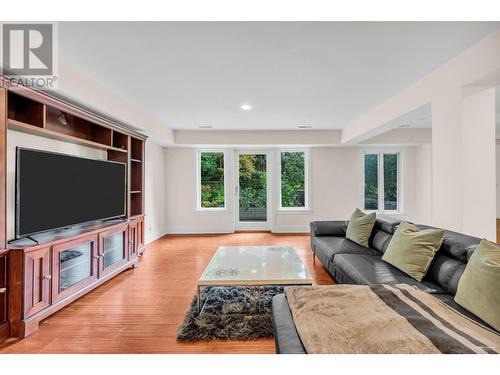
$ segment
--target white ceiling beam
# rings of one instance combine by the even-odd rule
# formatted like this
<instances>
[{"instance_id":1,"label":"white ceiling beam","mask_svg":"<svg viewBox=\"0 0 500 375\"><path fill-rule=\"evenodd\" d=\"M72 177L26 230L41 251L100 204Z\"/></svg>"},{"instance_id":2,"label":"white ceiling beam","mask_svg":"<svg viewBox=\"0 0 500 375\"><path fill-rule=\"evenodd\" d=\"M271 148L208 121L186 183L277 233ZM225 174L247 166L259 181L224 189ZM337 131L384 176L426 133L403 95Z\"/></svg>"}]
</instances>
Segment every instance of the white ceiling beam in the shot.
<instances>
[{"instance_id":1,"label":"white ceiling beam","mask_svg":"<svg viewBox=\"0 0 500 375\"><path fill-rule=\"evenodd\" d=\"M388 123L405 113L432 101L436 92L440 92L447 87L463 87L471 85L482 85L486 83L492 86L498 83L498 79L500 67L500 31L496 31L431 73L368 113L363 116L342 131L341 143L346 145L357 143L387 131L389 127Z\"/></svg>"}]
</instances>

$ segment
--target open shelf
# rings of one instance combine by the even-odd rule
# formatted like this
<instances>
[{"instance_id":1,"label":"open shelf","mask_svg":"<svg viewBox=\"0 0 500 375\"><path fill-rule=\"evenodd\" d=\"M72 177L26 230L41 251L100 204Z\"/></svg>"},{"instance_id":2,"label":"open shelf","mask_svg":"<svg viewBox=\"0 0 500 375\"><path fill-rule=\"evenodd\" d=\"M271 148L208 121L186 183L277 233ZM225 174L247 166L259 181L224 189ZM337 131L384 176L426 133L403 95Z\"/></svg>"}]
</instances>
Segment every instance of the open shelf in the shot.
<instances>
[{"instance_id":1,"label":"open shelf","mask_svg":"<svg viewBox=\"0 0 500 375\"><path fill-rule=\"evenodd\" d=\"M31 134L48 137L48 138L57 139L86 146L100 149L105 150L110 150L124 154L126 159L127 150L118 149L104 144L91 141L70 135L58 132L58 131L42 128L18 121L10 119L8 121L8 128L14 130L20 131Z\"/></svg>"},{"instance_id":2,"label":"open shelf","mask_svg":"<svg viewBox=\"0 0 500 375\"><path fill-rule=\"evenodd\" d=\"M120 133L116 131L113 131L112 140L113 138L113 144L112 142L113 147L124 150L128 150L128 136L124 134Z\"/></svg>"},{"instance_id":3,"label":"open shelf","mask_svg":"<svg viewBox=\"0 0 500 375\"><path fill-rule=\"evenodd\" d=\"M58 99L45 97L43 93L18 91L13 90L7 92L7 123L9 129L81 145L106 151L108 160L126 164L127 204L127 217L144 215L144 164L145 136L126 129L104 118L75 107Z\"/></svg>"},{"instance_id":4,"label":"open shelf","mask_svg":"<svg viewBox=\"0 0 500 375\"><path fill-rule=\"evenodd\" d=\"M143 213L143 200L142 193L138 193L140 194L131 194L130 201L130 216L132 216L139 215Z\"/></svg>"},{"instance_id":5,"label":"open shelf","mask_svg":"<svg viewBox=\"0 0 500 375\"><path fill-rule=\"evenodd\" d=\"M111 137L112 135L112 130L108 128L95 124L63 112L58 109L48 106L46 109L46 117L45 128L56 132L103 145L108 147L112 147Z\"/></svg>"},{"instance_id":6,"label":"open shelf","mask_svg":"<svg viewBox=\"0 0 500 375\"><path fill-rule=\"evenodd\" d=\"M131 137L131 159L132 159L139 162L143 160L143 147L144 143L142 140Z\"/></svg>"},{"instance_id":7,"label":"open shelf","mask_svg":"<svg viewBox=\"0 0 500 375\"><path fill-rule=\"evenodd\" d=\"M10 92L8 94L8 119L18 122L28 124L35 127L43 128L45 121L45 105L20 95Z\"/></svg>"}]
</instances>

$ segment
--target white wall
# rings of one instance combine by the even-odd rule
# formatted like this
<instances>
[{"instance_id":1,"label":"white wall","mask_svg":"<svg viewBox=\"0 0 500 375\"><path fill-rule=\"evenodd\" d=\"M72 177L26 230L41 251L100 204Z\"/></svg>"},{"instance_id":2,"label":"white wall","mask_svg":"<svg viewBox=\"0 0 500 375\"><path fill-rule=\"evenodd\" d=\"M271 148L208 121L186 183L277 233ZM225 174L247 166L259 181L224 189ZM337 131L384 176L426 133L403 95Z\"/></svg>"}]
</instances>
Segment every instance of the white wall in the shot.
<instances>
[{"instance_id":1,"label":"white wall","mask_svg":"<svg viewBox=\"0 0 500 375\"><path fill-rule=\"evenodd\" d=\"M462 104L462 179L463 183L462 196L463 203L462 207L463 213L462 232L496 241L496 222L495 153L495 88L484 88L474 87L467 90L463 93Z\"/></svg>"},{"instance_id":2,"label":"white wall","mask_svg":"<svg viewBox=\"0 0 500 375\"><path fill-rule=\"evenodd\" d=\"M415 182L414 217L414 221L418 223L423 223L431 225L433 224L432 217L432 146L429 144L415 147Z\"/></svg>"},{"instance_id":3,"label":"white wall","mask_svg":"<svg viewBox=\"0 0 500 375\"><path fill-rule=\"evenodd\" d=\"M159 145L148 139L145 147L145 189L146 193L145 198L145 241L148 243L164 235L166 230L167 222L167 196L166 192L167 174L165 153L163 146Z\"/></svg>"},{"instance_id":4,"label":"white wall","mask_svg":"<svg viewBox=\"0 0 500 375\"><path fill-rule=\"evenodd\" d=\"M166 153L167 189L167 230L169 233L216 232L233 232L233 225L232 206L230 200L227 201L228 207L226 212L210 213L200 212L196 211L197 200L196 189L196 150L192 148L168 148ZM225 173L231 173L231 168L226 168Z\"/></svg>"},{"instance_id":5,"label":"white wall","mask_svg":"<svg viewBox=\"0 0 500 375\"><path fill-rule=\"evenodd\" d=\"M79 145L38 136L11 130L8 130L7 135L7 237L9 240L15 238L15 174L16 146L60 153L76 156L106 160L106 152L104 151Z\"/></svg>"},{"instance_id":6,"label":"white wall","mask_svg":"<svg viewBox=\"0 0 500 375\"><path fill-rule=\"evenodd\" d=\"M274 211L273 231L282 232L307 231L311 220L343 220L348 219L356 207L362 207L362 156L365 148L355 147L319 147L311 149L310 159L311 195L311 210L305 213L292 212L288 213ZM228 198L228 210L224 212L212 213L196 211L196 150L192 148L169 148L166 155L167 181L167 233L234 232L233 202ZM431 207L429 202L431 183L430 168L431 158L429 145L407 147L403 149L403 190L404 212L401 218L422 223L428 223ZM231 167L225 171L230 175L228 180L233 181ZM234 191L232 183L230 182L227 189L230 193ZM232 154L231 150L227 149L228 154Z\"/></svg>"},{"instance_id":7,"label":"white wall","mask_svg":"<svg viewBox=\"0 0 500 375\"><path fill-rule=\"evenodd\" d=\"M500 219L500 146L498 143L496 146L496 217Z\"/></svg>"}]
</instances>

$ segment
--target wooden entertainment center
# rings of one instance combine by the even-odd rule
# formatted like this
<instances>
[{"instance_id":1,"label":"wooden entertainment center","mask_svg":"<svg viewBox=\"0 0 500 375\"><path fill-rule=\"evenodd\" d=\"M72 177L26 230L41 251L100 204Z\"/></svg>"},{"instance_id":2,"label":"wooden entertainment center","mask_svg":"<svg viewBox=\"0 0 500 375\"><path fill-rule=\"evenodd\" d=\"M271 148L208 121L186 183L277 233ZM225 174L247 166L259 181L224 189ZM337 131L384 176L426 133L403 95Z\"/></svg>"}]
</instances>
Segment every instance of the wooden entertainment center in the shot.
<instances>
[{"instance_id":1,"label":"wooden entertainment center","mask_svg":"<svg viewBox=\"0 0 500 375\"><path fill-rule=\"evenodd\" d=\"M144 174L145 136L98 114L47 93L11 83L8 78L0 76L0 343L9 337L24 338L36 330L40 321L128 268L137 266L139 257L144 253ZM126 163L127 169L127 212L124 218L36 235L38 244L28 239L21 239L9 244L7 236L7 206L6 201L7 179L7 129L19 131L60 140L106 151L108 160ZM71 272L71 267L79 267L79 273Z\"/></svg>"}]
</instances>

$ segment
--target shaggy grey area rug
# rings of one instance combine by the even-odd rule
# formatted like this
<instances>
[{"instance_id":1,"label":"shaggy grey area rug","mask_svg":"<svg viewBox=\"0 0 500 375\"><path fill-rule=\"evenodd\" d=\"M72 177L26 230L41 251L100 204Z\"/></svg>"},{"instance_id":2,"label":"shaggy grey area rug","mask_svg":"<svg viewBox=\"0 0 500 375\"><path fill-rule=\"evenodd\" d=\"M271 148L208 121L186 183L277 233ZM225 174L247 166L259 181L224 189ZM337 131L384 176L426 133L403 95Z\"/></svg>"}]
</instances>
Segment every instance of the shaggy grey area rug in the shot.
<instances>
[{"instance_id":1,"label":"shaggy grey area rug","mask_svg":"<svg viewBox=\"0 0 500 375\"><path fill-rule=\"evenodd\" d=\"M247 287L247 299L246 310L244 303L244 289L237 287L204 287L202 291L202 302L204 306L202 312L198 315L197 297L195 296L185 316L184 320L177 330L177 339L181 341L194 341L219 339L248 340L273 336L272 326L271 305L272 298L277 294L283 293L284 287L266 287L265 298L265 304L255 307L253 299L248 302L249 291Z\"/></svg>"}]
</instances>

